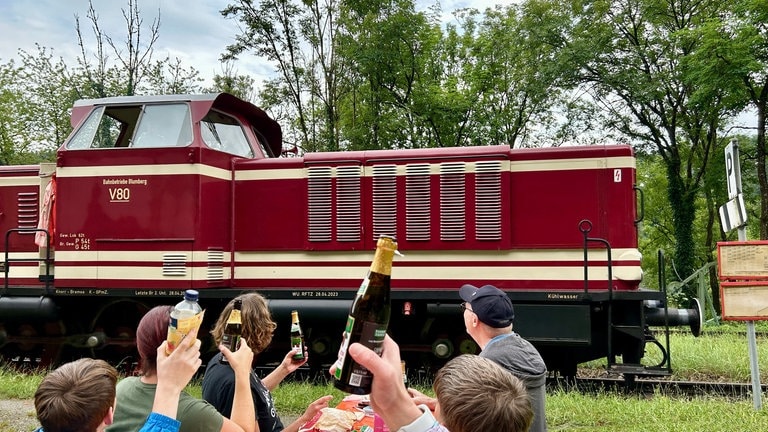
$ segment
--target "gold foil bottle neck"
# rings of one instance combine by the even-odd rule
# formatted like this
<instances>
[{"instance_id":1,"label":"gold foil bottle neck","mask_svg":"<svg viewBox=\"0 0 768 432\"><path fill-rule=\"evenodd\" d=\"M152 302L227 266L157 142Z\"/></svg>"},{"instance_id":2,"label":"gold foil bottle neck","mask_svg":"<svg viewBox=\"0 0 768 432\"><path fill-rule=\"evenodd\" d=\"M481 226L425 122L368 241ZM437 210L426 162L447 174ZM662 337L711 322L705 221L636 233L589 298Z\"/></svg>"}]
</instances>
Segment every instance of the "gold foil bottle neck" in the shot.
<instances>
[{"instance_id":1,"label":"gold foil bottle neck","mask_svg":"<svg viewBox=\"0 0 768 432\"><path fill-rule=\"evenodd\" d=\"M386 275L391 275L393 257L397 249L397 243L394 237L381 235L377 242L377 249L371 264L370 271Z\"/></svg>"}]
</instances>

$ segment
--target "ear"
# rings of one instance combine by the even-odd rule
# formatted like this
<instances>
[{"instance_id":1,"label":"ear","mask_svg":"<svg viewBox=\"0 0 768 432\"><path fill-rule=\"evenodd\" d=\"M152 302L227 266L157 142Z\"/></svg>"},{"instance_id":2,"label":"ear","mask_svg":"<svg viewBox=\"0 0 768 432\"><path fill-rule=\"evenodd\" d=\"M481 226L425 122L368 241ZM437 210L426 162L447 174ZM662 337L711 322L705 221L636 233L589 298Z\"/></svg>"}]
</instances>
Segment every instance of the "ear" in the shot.
<instances>
[{"instance_id":1,"label":"ear","mask_svg":"<svg viewBox=\"0 0 768 432\"><path fill-rule=\"evenodd\" d=\"M111 425L113 423L114 413L114 407L110 407L104 419L103 420L103 424L107 426Z\"/></svg>"}]
</instances>

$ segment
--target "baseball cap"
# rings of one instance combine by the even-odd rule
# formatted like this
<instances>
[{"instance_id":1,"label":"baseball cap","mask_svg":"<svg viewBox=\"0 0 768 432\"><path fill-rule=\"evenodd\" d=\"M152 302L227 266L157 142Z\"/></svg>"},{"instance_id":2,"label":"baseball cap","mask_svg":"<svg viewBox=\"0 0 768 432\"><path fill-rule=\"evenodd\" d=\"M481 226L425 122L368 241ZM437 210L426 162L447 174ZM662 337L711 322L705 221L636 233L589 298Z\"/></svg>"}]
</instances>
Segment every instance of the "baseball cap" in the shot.
<instances>
[{"instance_id":1,"label":"baseball cap","mask_svg":"<svg viewBox=\"0 0 768 432\"><path fill-rule=\"evenodd\" d=\"M514 312L512 303L507 294L496 287L492 285L485 285L479 288L469 284L465 284L460 288L459 293L460 297L471 305L473 311L477 316L480 321L494 328L501 328L511 325L514 317Z\"/></svg>"}]
</instances>

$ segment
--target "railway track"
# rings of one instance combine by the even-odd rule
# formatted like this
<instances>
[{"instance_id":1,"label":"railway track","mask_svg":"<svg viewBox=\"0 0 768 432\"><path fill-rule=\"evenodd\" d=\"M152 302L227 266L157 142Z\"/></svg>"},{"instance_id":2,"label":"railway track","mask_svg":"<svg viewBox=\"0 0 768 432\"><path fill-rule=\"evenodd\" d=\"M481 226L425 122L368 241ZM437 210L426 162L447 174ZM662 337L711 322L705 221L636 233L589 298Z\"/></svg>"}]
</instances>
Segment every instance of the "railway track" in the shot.
<instances>
[{"instance_id":1,"label":"railway track","mask_svg":"<svg viewBox=\"0 0 768 432\"><path fill-rule=\"evenodd\" d=\"M694 397L715 396L738 399L752 398L752 383L715 382L664 380L642 378L628 381L622 378L591 377L587 378L566 379L558 377L548 379L547 384L548 390L561 389L577 391L584 393L616 392L628 394L643 395L649 395L660 394L671 397ZM768 392L768 385L762 384L760 390L764 393Z\"/></svg>"}]
</instances>

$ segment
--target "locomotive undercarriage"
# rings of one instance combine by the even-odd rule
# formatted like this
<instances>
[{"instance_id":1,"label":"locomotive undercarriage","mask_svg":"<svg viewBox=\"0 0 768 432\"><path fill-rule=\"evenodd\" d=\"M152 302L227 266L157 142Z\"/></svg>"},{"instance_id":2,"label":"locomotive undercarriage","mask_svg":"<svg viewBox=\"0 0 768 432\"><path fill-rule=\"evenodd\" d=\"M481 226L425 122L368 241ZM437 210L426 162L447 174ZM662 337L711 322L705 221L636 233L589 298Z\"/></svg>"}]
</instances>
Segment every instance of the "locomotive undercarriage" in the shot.
<instances>
[{"instance_id":1,"label":"locomotive undercarriage","mask_svg":"<svg viewBox=\"0 0 768 432\"><path fill-rule=\"evenodd\" d=\"M612 338L604 337L608 329L608 305L601 301L561 304L516 303L516 331L534 343L541 353L551 373L575 377L577 364L605 357L610 370L627 375L663 375L669 364L668 352L662 340L657 340L644 318L648 309L643 299L614 301L613 312ZM154 305L172 303L174 298L153 298L141 299L116 297L105 303L103 298L75 297L58 297L56 311L78 311L73 314L57 316L37 322L23 319L7 320L0 329L0 349L5 362L24 367L47 367L84 356L104 358L127 373L134 371L138 363L135 338L135 329L142 315ZM430 376L449 359L462 353L476 353L480 350L465 331L460 308L456 302L432 303L394 299L390 332L398 342L410 373L415 377ZM302 310L302 322L310 355L310 369L318 373L326 370L336 357L341 332L349 305L349 300L304 300L270 299L270 307L278 326L272 345L257 361L264 366L277 363L289 349L287 324L291 308ZM214 344L206 330L210 329L228 298L202 298L201 302L207 311L200 337L204 343L203 349L206 360L215 353ZM641 363L650 343L660 354L661 362L644 367ZM692 325L693 311L690 320L673 319L669 325ZM573 317L587 318L576 322Z\"/></svg>"}]
</instances>

